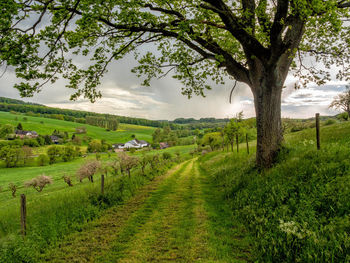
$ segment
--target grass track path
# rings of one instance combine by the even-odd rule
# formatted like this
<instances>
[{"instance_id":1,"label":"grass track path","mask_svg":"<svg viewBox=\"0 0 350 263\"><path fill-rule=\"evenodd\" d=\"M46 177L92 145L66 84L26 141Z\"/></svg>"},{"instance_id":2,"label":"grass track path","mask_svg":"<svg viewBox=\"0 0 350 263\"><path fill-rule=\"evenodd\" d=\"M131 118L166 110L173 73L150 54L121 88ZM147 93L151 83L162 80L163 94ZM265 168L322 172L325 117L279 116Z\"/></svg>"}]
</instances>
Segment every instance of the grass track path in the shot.
<instances>
[{"instance_id":1,"label":"grass track path","mask_svg":"<svg viewBox=\"0 0 350 263\"><path fill-rule=\"evenodd\" d=\"M124 205L109 210L103 217L88 225L82 232L73 234L57 247L46 254L43 261L50 262L121 262L125 263L132 262L246 262L248 257L245 253L237 253L237 257L231 254L241 249L237 242L233 242L236 248L232 247L232 242L225 241L230 235L232 226L226 222L219 224L226 210L221 207L216 214L217 203L212 203L210 199L212 192L207 183L203 183L203 178L196 159L192 159L176 167L140 190L137 195ZM223 243L221 237L215 236L218 232L223 233Z\"/></svg>"}]
</instances>

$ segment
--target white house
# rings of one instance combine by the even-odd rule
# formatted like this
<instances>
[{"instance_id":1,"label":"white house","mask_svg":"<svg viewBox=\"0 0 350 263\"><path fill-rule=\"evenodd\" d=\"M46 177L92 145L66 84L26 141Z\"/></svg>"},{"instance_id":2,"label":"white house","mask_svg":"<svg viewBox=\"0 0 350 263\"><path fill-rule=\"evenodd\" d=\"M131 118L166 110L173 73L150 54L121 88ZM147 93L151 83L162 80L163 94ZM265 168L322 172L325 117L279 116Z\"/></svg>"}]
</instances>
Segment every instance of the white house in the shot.
<instances>
[{"instance_id":1,"label":"white house","mask_svg":"<svg viewBox=\"0 0 350 263\"><path fill-rule=\"evenodd\" d=\"M140 140L134 139L130 141L129 141L124 144L124 148L141 148L149 146L149 143L143 140Z\"/></svg>"}]
</instances>

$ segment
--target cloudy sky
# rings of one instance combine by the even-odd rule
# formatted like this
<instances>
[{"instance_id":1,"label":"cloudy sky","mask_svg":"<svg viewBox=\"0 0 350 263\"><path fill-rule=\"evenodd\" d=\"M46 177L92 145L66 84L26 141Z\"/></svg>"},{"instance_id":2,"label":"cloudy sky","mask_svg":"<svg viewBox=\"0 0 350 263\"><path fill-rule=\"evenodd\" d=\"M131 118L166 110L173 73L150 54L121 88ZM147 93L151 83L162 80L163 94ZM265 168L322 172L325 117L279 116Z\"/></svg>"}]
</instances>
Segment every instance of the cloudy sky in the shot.
<instances>
[{"instance_id":1,"label":"cloudy sky","mask_svg":"<svg viewBox=\"0 0 350 263\"><path fill-rule=\"evenodd\" d=\"M135 61L129 56L121 60L117 61L112 64L99 89L102 93L103 97L93 104L86 100L69 101L72 90L65 88L64 81L59 81L53 85L47 84L40 93L31 98L27 98L22 100L35 102L56 107L92 111L102 113L108 113L126 116L139 117L150 119L166 119L170 120L181 117L189 118L214 117L220 118L231 117L243 110L245 117L250 117L255 115L251 92L247 86L238 84L234 92L232 105L229 101L229 94L234 82L228 80L225 85L214 85L211 90L206 92L206 98L196 97L189 99L181 94L181 83L169 77L153 81L151 87L141 87L142 80L138 79L130 70L135 65ZM283 93L282 110L282 117L304 118L311 117L318 111L323 115L331 115L338 112L327 109L334 96L345 90L345 82L331 82L324 86L319 87L311 85L308 89L294 90L295 79L289 76ZM12 87L16 80L12 71L8 70L0 80L0 96L12 98L21 99L17 90Z\"/></svg>"}]
</instances>

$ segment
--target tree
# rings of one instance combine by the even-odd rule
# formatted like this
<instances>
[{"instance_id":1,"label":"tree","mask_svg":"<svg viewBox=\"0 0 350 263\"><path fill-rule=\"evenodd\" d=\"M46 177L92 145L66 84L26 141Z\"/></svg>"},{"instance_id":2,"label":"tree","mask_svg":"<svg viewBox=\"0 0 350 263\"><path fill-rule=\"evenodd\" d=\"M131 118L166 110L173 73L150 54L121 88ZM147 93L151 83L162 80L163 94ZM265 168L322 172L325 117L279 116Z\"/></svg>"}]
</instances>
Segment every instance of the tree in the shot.
<instances>
[{"instance_id":1,"label":"tree","mask_svg":"<svg viewBox=\"0 0 350 263\"><path fill-rule=\"evenodd\" d=\"M45 154L40 154L37 159L37 162L38 166L45 166L49 164L50 162L50 158Z\"/></svg>"},{"instance_id":2,"label":"tree","mask_svg":"<svg viewBox=\"0 0 350 263\"><path fill-rule=\"evenodd\" d=\"M102 150L102 145L101 140L97 139L95 139L91 141L88 145L88 152L92 152L96 153L97 152L101 152Z\"/></svg>"},{"instance_id":3,"label":"tree","mask_svg":"<svg viewBox=\"0 0 350 263\"><path fill-rule=\"evenodd\" d=\"M63 148L59 146L54 145L49 147L48 147L47 151L47 155L49 158L49 163L52 164L58 162L62 154L63 150L62 150Z\"/></svg>"},{"instance_id":4,"label":"tree","mask_svg":"<svg viewBox=\"0 0 350 263\"><path fill-rule=\"evenodd\" d=\"M348 26L345 22L349 19L350 0L325 1L321 0L308 1L302 0L278 0L274 1L256 0L227 1L223 0L163 1L89 1L85 0L65 1L60 0L38 1L10 1L1 12L0 41L0 61L16 68L17 77L25 80L15 86L23 96L30 96L41 89L43 84L50 81L54 82L61 76L69 80L69 87L77 90L70 98L75 99L83 95L93 101L102 95L97 88L110 63L123 57L130 52L135 52L140 64L132 70L139 75L145 75L144 85L149 85L151 78L165 76L172 71L174 77L183 83L182 93L190 97L194 94L204 96L204 90L209 87L206 81L210 77L215 83L223 83L227 76L249 86L253 94L257 121L257 155L256 162L259 167L271 167L283 140L281 121L281 96L285 80L290 70L299 77L301 86L311 81L321 84L332 77L328 70L333 63L338 71L337 78L349 80L350 37ZM72 55L90 56L92 63L85 63L80 69L72 59ZM141 45L153 43L158 49L157 53L147 52L138 52ZM305 56L308 60L313 59L324 66L310 67L303 63Z\"/></svg>"},{"instance_id":5,"label":"tree","mask_svg":"<svg viewBox=\"0 0 350 263\"><path fill-rule=\"evenodd\" d=\"M15 198L16 197L17 187L15 184L11 183L9 183L9 188L11 192L13 198L14 197Z\"/></svg>"},{"instance_id":6,"label":"tree","mask_svg":"<svg viewBox=\"0 0 350 263\"><path fill-rule=\"evenodd\" d=\"M94 183L93 182L93 175L98 171L101 166L101 164L99 161L95 160L91 160L89 161L88 161L79 168L77 172L77 177L81 183L84 178L88 178L90 182Z\"/></svg>"},{"instance_id":7,"label":"tree","mask_svg":"<svg viewBox=\"0 0 350 263\"><path fill-rule=\"evenodd\" d=\"M139 162L138 158L133 156L131 156L123 152L122 152L118 154L118 158L119 157L121 171L127 171L128 173L129 178L131 174L131 169L137 166Z\"/></svg>"},{"instance_id":8,"label":"tree","mask_svg":"<svg viewBox=\"0 0 350 263\"><path fill-rule=\"evenodd\" d=\"M145 170L148 164L150 164L152 160L152 156L148 154L149 155L143 154L141 158L140 157L139 161L141 168L142 175L145 175Z\"/></svg>"},{"instance_id":9,"label":"tree","mask_svg":"<svg viewBox=\"0 0 350 263\"><path fill-rule=\"evenodd\" d=\"M334 98L334 99L330 105L330 106L328 107L337 109L342 110L348 114L349 117L350 115L350 85L346 87L346 91L341 94L340 94Z\"/></svg>"},{"instance_id":10,"label":"tree","mask_svg":"<svg viewBox=\"0 0 350 263\"><path fill-rule=\"evenodd\" d=\"M42 192L46 185L51 184L52 184L53 181L51 177L43 175L36 177L29 181L25 182L25 186L28 187L32 187L39 192Z\"/></svg>"},{"instance_id":11,"label":"tree","mask_svg":"<svg viewBox=\"0 0 350 263\"><path fill-rule=\"evenodd\" d=\"M64 182L70 187L74 186L73 185L72 182L71 177L65 174L62 178L63 178Z\"/></svg>"},{"instance_id":12,"label":"tree","mask_svg":"<svg viewBox=\"0 0 350 263\"><path fill-rule=\"evenodd\" d=\"M24 161L25 157L24 150L23 152L22 148L6 146L0 149L0 158L4 160L5 163L7 168L16 167L23 165L24 165Z\"/></svg>"},{"instance_id":13,"label":"tree","mask_svg":"<svg viewBox=\"0 0 350 263\"><path fill-rule=\"evenodd\" d=\"M6 125L1 126L0 131L0 138L4 138L8 135L13 133L14 131L14 130L13 126L9 124L4 124Z\"/></svg>"},{"instance_id":14,"label":"tree","mask_svg":"<svg viewBox=\"0 0 350 263\"><path fill-rule=\"evenodd\" d=\"M17 128L17 130L23 130L22 124L20 123L18 123Z\"/></svg>"},{"instance_id":15,"label":"tree","mask_svg":"<svg viewBox=\"0 0 350 263\"><path fill-rule=\"evenodd\" d=\"M32 148L31 148L27 146L23 146L22 148L23 156L24 164L28 163L27 162L33 154Z\"/></svg>"},{"instance_id":16,"label":"tree","mask_svg":"<svg viewBox=\"0 0 350 263\"><path fill-rule=\"evenodd\" d=\"M240 127L239 123L236 118L235 120L234 118L232 119L231 119L229 123L224 128L227 139L229 142L231 146L231 150L233 153L233 146L235 138L235 137L239 132Z\"/></svg>"}]
</instances>

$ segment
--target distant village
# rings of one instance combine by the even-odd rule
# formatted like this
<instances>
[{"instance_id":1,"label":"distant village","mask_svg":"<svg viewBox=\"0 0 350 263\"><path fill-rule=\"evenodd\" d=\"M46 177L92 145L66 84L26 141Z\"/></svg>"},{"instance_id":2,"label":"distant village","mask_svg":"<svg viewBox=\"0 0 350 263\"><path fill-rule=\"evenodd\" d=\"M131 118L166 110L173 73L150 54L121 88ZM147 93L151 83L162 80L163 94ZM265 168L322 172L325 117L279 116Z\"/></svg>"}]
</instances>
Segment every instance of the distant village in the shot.
<instances>
[{"instance_id":1,"label":"distant village","mask_svg":"<svg viewBox=\"0 0 350 263\"><path fill-rule=\"evenodd\" d=\"M127 150L134 148L135 149L142 149L140 148L150 147L151 145L150 143L144 140L139 140L135 138L125 143L118 143L112 144L112 148L115 152L119 152ZM15 129L15 138L26 139L34 139L38 137L40 135L35 131L28 131L20 129L16 128L18 129ZM62 140L59 136L53 134L49 136L50 139L53 144L60 144ZM86 133L86 128L84 127L77 127L75 133L78 134ZM166 142L161 142L160 141L159 146L160 149L164 149L169 147L169 144Z\"/></svg>"}]
</instances>

